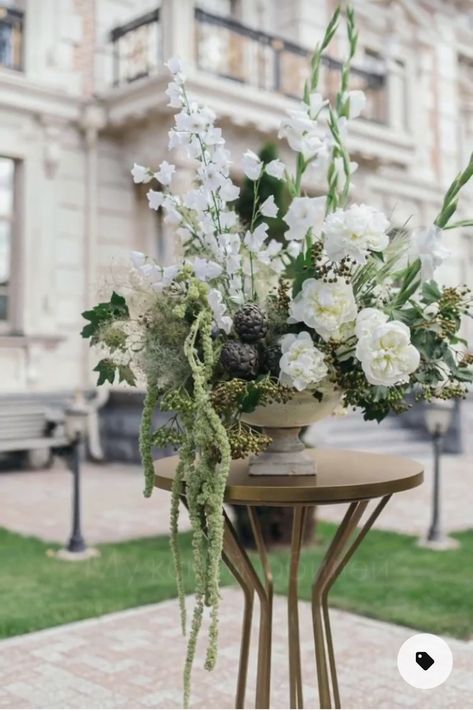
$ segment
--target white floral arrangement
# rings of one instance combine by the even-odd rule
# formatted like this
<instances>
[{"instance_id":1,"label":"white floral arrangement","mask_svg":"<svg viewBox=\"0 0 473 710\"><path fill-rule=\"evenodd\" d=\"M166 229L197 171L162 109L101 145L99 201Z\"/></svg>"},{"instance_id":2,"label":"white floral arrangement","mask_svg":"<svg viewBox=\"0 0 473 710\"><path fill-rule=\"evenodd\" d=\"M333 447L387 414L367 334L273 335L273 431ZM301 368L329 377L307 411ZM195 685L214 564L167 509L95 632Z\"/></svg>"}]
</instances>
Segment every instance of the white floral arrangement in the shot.
<instances>
[{"instance_id":1,"label":"white floral arrangement","mask_svg":"<svg viewBox=\"0 0 473 710\"><path fill-rule=\"evenodd\" d=\"M182 62L176 57L166 63L173 77L166 92L170 106L176 109L173 128L169 132L169 151L182 151L195 165L195 185L183 195L172 191L177 167L165 160L156 169L135 164L131 170L134 182L150 184L147 196L151 210L163 209L167 223L175 228L176 262L164 267L142 253L133 252L130 274L108 301L85 313L84 335L106 352L96 367L100 384L118 379L146 388L140 443L146 479L145 495L150 496L154 486L153 446L173 446L180 451L172 497L171 538L185 630L184 596L177 535L179 498L184 484L193 532L196 597L185 668L185 704L189 698L191 665L205 605L211 608L211 625L206 667L212 669L216 658L220 559L223 535L222 502L231 460L263 450L271 440L242 421L241 415L269 402L289 400L296 392L309 391L319 400L338 391L344 407L360 407L366 419L383 419L388 413L405 411L412 399L463 397L472 378L472 358L459 335L462 317L470 311L470 292L465 287L443 288L434 280L435 272L447 257L447 230L472 225L469 221L453 222L459 193L473 173L473 159L451 185L433 225L414 234L393 225L380 210L350 201L354 164L346 146L351 123L364 110L365 94L349 89L350 65L358 43L353 12L347 9L348 55L341 70L339 90L332 104L317 91L321 58L337 30L341 13L337 9L312 57L302 102L283 119L279 135L295 153L293 166L274 158L266 162L249 149L240 160L252 193L251 216L243 221L238 210L240 187L231 179L232 160L213 111L188 94ZM284 211L271 193L262 200L261 189L268 180L287 196ZM302 186L321 175L327 176L325 194L312 195ZM152 417L157 408L170 412L169 422L154 431ZM284 234L275 238L270 224L283 219Z\"/></svg>"}]
</instances>

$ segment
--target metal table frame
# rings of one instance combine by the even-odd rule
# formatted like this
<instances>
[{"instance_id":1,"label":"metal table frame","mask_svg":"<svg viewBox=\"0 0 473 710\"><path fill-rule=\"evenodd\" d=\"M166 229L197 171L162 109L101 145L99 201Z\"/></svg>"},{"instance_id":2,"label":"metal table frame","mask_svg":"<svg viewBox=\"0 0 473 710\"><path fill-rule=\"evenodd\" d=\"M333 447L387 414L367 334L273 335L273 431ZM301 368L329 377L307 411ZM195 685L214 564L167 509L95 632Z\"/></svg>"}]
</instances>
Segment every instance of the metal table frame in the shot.
<instances>
[{"instance_id":1,"label":"metal table frame","mask_svg":"<svg viewBox=\"0 0 473 710\"><path fill-rule=\"evenodd\" d=\"M255 594L260 602L260 616L256 681L256 708L270 708L273 584L271 567L255 505L273 505L293 508L293 517L288 588L288 641L290 708L303 708L303 699L298 607L298 573L304 526L309 508L320 503L349 503L348 508L327 550L315 577L312 589L312 613L317 681L321 708L340 708L341 704L329 615L328 596L331 588L394 493L420 485L424 479L421 464L406 459L370 454L318 450L313 453L320 468L317 477L249 477L246 462L234 462L224 500L235 505L246 505L262 569L262 578L239 540L233 525L225 511L223 560L242 589L244 596L244 606L235 708L244 708L248 670L251 632ZM171 488L176 461L175 457L156 464L156 485L167 490ZM365 514L372 499L377 501L371 513ZM337 476L338 466L344 466L343 475ZM351 461L350 473L345 469ZM185 503L185 490L181 499ZM358 527L364 516L365 522Z\"/></svg>"}]
</instances>

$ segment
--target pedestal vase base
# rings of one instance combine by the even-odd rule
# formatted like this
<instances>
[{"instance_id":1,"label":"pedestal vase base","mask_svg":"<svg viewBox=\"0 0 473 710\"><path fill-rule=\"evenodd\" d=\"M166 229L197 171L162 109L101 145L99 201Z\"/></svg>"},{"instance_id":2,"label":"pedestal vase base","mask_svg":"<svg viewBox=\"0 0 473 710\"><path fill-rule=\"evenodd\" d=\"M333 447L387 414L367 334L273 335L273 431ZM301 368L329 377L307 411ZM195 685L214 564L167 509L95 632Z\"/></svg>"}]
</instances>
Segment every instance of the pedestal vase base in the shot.
<instances>
[{"instance_id":1,"label":"pedestal vase base","mask_svg":"<svg viewBox=\"0 0 473 710\"><path fill-rule=\"evenodd\" d=\"M265 427L264 432L272 439L271 443L265 451L250 459L249 472L250 476L316 476L316 464L314 458L309 454L299 436L302 427L282 428L273 428Z\"/></svg>"}]
</instances>

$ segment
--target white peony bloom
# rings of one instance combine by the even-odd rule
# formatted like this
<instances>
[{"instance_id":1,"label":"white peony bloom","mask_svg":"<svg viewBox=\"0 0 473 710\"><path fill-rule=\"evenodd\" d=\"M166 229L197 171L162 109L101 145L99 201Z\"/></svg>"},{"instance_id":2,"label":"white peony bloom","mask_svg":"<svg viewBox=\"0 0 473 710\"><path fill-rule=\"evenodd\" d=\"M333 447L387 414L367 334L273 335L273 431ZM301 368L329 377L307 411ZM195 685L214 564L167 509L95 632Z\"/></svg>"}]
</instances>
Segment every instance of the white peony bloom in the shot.
<instances>
[{"instance_id":1,"label":"white peony bloom","mask_svg":"<svg viewBox=\"0 0 473 710\"><path fill-rule=\"evenodd\" d=\"M212 310L217 327L224 331L228 335L233 325L233 322L230 316L226 315L226 307L223 302L222 295L217 289L210 289L208 296L208 302Z\"/></svg>"},{"instance_id":2,"label":"white peony bloom","mask_svg":"<svg viewBox=\"0 0 473 710\"><path fill-rule=\"evenodd\" d=\"M298 335L288 334L282 337L280 341L282 356L280 360L280 370L279 381L284 386L294 388L300 391L316 385L326 376L328 372L323 353L314 346L311 336L308 332L302 331Z\"/></svg>"},{"instance_id":3,"label":"white peony bloom","mask_svg":"<svg viewBox=\"0 0 473 710\"><path fill-rule=\"evenodd\" d=\"M242 164L243 170L245 174L250 180L254 181L260 178L264 165L258 156L252 150L248 150L244 153Z\"/></svg>"},{"instance_id":4,"label":"white peony bloom","mask_svg":"<svg viewBox=\"0 0 473 710\"><path fill-rule=\"evenodd\" d=\"M147 183L153 178L148 168L145 167L136 163L134 163L133 167L130 171L133 177L133 182L136 184L143 183Z\"/></svg>"},{"instance_id":5,"label":"white peony bloom","mask_svg":"<svg viewBox=\"0 0 473 710\"><path fill-rule=\"evenodd\" d=\"M278 179L282 179L284 177L285 167L284 163L278 159L274 159L265 165L265 172L269 175Z\"/></svg>"},{"instance_id":6,"label":"white peony bloom","mask_svg":"<svg viewBox=\"0 0 473 710\"><path fill-rule=\"evenodd\" d=\"M160 165L158 171L154 173L154 177L162 184L166 186L170 185L172 179L175 172L175 165L171 164L164 160Z\"/></svg>"},{"instance_id":7,"label":"white peony bloom","mask_svg":"<svg viewBox=\"0 0 473 710\"><path fill-rule=\"evenodd\" d=\"M358 314L356 321L355 333L358 339L361 339L370 335L377 326L387 322L388 316L382 311L375 308L363 308Z\"/></svg>"},{"instance_id":8,"label":"white peony bloom","mask_svg":"<svg viewBox=\"0 0 473 710\"><path fill-rule=\"evenodd\" d=\"M422 267L421 272L422 281L427 281L433 279L436 269L441 266L446 259L451 255L451 251L446 248L442 243L443 231L435 225L425 229L417 230L414 234L414 241L412 251L412 256L420 258Z\"/></svg>"},{"instance_id":9,"label":"white peony bloom","mask_svg":"<svg viewBox=\"0 0 473 710\"><path fill-rule=\"evenodd\" d=\"M152 189L147 192L147 197L150 209L157 210L160 208L163 202L164 196L162 192L153 190Z\"/></svg>"},{"instance_id":10,"label":"white peony bloom","mask_svg":"<svg viewBox=\"0 0 473 710\"><path fill-rule=\"evenodd\" d=\"M266 217L273 217L271 218L277 217L278 213L278 208L275 202L273 195L270 195L261 205L260 210L261 214Z\"/></svg>"},{"instance_id":11,"label":"white peony bloom","mask_svg":"<svg viewBox=\"0 0 473 710\"><path fill-rule=\"evenodd\" d=\"M339 209L327 216L323 224L324 240L326 251L330 260L338 262L347 256L360 264L364 263L370 250L375 251L382 251L389 245L389 238L387 233L389 223L384 214L375 208L365 205L354 204L345 210Z\"/></svg>"},{"instance_id":12,"label":"white peony bloom","mask_svg":"<svg viewBox=\"0 0 473 710\"><path fill-rule=\"evenodd\" d=\"M312 328L326 341L333 339L342 339L344 331L343 327L355 319L357 314L356 304L352 288L341 279L333 283L326 283L320 280L308 279L303 284L302 289L290 305L290 315L293 322L303 322L308 326Z\"/></svg>"},{"instance_id":13,"label":"white peony bloom","mask_svg":"<svg viewBox=\"0 0 473 710\"><path fill-rule=\"evenodd\" d=\"M303 240L308 232L311 228L315 233L319 233L321 229L325 212L326 202L326 198L323 196L319 197L297 197L293 199L285 216L284 219L289 228L285 233L286 240Z\"/></svg>"},{"instance_id":14,"label":"white peony bloom","mask_svg":"<svg viewBox=\"0 0 473 710\"><path fill-rule=\"evenodd\" d=\"M403 323L399 321L391 321L379 325L368 335L359 340L356 349L356 356L360 361L367 380L372 385L391 386L409 381L409 375L417 369L420 361L419 351L410 343L410 329Z\"/></svg>"}]
</instances>

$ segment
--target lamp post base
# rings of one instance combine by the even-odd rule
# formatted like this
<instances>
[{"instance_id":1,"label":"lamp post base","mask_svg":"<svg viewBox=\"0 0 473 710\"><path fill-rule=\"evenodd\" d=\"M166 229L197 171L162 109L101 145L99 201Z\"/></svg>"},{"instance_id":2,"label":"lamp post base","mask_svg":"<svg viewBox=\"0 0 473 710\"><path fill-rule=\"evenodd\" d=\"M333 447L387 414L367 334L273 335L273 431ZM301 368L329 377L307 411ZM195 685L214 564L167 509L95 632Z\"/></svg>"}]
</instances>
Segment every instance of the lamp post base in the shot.
<instances>
[{"instance_id":1,"label":"lamp post base","mask_svg":"<svg viewBox=\"0 0 473 710\"><path fill-rule=\"evenodd\" d=\"M417 543L418 546L425 549L429 549L438 551L459 549L460 545L459 541L454 538L447 536L443 536L438 539L434 540L426 538L420 538Z\"/></svg>"},{"instance_id":2,"label":"lamp post base","mask_svg":"<svg viewBox=\"0 0 473 710\"><path fill-rule=\"evenodd\" d=\"M84 550L79 552L72 552L68 549L62 548L56 551L54 550L48 550L48 556L67 561L83 561L94 558L100 557L100 551L97 549L92 547L88 547Z\"/></svg>"}]
</instances>

